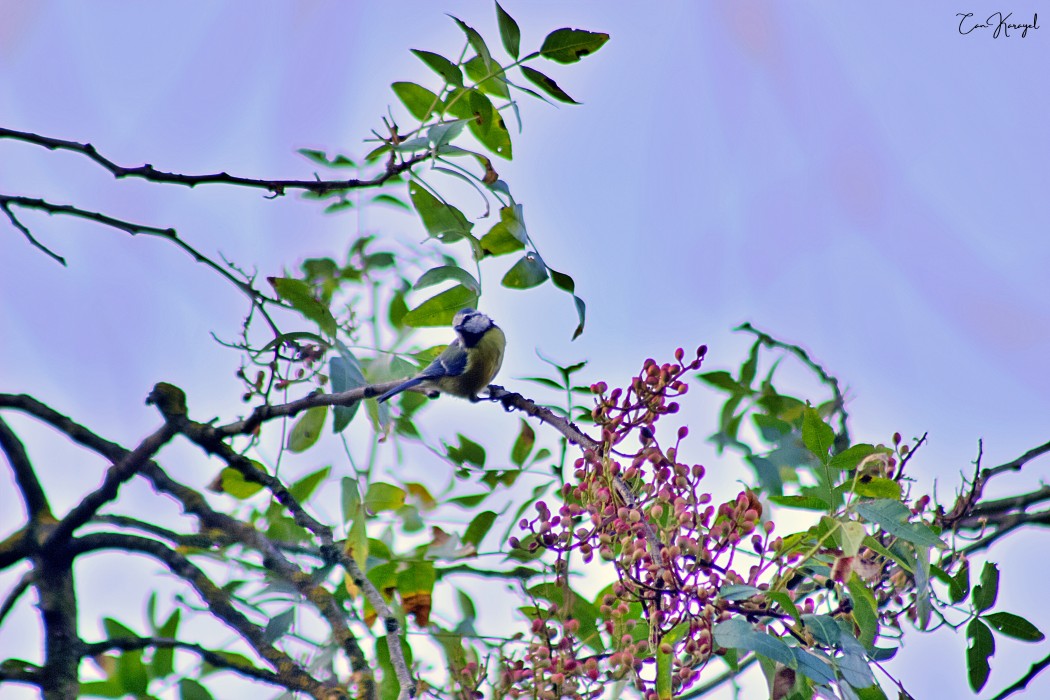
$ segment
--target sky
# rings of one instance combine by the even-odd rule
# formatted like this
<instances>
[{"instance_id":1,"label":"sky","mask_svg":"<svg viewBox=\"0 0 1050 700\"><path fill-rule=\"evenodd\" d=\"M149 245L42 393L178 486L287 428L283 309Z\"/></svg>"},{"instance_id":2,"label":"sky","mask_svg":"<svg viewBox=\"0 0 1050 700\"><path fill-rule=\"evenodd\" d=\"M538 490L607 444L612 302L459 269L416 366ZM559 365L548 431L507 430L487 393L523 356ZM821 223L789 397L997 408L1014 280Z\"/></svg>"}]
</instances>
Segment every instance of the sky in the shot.
<instances>
[{"instance_id":1,"label":"sky","mask_svg":"<svg viewBox=\"0 0 1050 700\"><path fill-rule=\"evenodd\" d=\"M523 47L537 47L548 31L565 25L610 33L610 43L578 65L545 68L581 106L523 101L514 161L496 163L524 208L529 231L549 266L572 275L589 311L587 332L572 343L575 314L570 298L548 286L525 293L497 289L492 271L483 304L511 339L501 382L511 388L543 370L536 349L567 363L588 359L588 380L627 381L646 357L669 358L676 346L709 345L707 368L729 368L742 362L748 339L731 329L745 321L804 347L847 384L855 437L872 442L928 434L928 444L914 461L916 487L950 500L960 472L969 473L983 438L985 466L1005 462L1049 439L1050 213L1050 132L1045 128L1050 90L1050 26L994 37L990 29L971 30L959 13L989 11L960 3L668 2L508 2L504 5L522 26ZM456 53L463 39L445 11L460 17L497 43L493 7L483 2L133 3L0 2L0 125L92 144L117 163L189 173L224 171L259 178L310 178L314 170L295 150L314 148L360 156L388 108L398 110L390 82L433 80L409 48ZM124 444L135 444L158 424L143 399L155 381L168 380L186 389L195 415L231 418L240 412L237 357L210 338L234 336L247 306L226 283L163 241L28 212L23 217L35 235L69 262L59 267L0 218L0 391L29 393ZM190 189L114 180L82 157L0 140L0 191L82 206L143 223L173 227L194 246L273 276L311 256L340 255L358 230L422 239L414 218L381 212L324 217L313 202L215 186ZM892 666L916 696L964 696L962 636L908 634L902 660ZM27 419L9 418L39 461L59 512L99 481L102 468ZM996 552L1003 575L1002 606L1050 630L1050 613L1035 603L1046 574L1032 558L1040 533L1021 533ZM1046 655L1046 648L1002 641L988 689L997 690ZM433 412L432 435L445 438L478 415L467 404ZM1031 490L1050 474L1045 458L999 484L1002 494ZM743 467L697 440L694 448L730 489ZM22 518L18 499L8 485L0 487L0 535ZM689 418L712 425L718 399L695 389ZM1038 4L1019 1L995 8L1029 22ZM19 653L8 623L0 637L0 658ZM88 571L90 580L113 591L112 572ZM215 464L187 466L205 483ZM931 679L930 658L953 672ZM1029 694L1050 693L1050 679L1040 678ZM126 499L148 498L147 490L129 485ZM32 630L32 611L24 606L19 621Z\"/></svg>"}]
</instances>

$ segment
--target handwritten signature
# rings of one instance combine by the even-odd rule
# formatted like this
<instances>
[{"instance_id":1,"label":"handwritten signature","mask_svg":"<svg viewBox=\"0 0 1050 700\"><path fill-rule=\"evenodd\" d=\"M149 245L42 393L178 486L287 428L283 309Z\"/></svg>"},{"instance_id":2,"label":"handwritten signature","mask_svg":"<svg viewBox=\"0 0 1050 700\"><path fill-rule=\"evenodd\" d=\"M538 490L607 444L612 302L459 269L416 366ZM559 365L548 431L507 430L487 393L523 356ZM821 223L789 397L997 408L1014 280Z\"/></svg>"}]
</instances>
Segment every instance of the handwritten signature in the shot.
<instances>
[{"instance_id":1,"label":"handwritten signature","mask_svg":"<svg viewBox=\"0 0 1050 700\"><path fill-rule=\"evenodd\" d=\"M966 35L979 29L992 29L992 37L998 39L1001 35L1010 38L1010 29L1021 30L1020 36L1025 39L1029 29L1036 30L1040 28L1038 24L1038 14L1034 13L1032 23L1018 23L1010 22L1013 13L996 12L988 16L984 23L973 20L974 12L956 14L960 19L958 30L960 34Z\"/></svg>"}]
</instances>

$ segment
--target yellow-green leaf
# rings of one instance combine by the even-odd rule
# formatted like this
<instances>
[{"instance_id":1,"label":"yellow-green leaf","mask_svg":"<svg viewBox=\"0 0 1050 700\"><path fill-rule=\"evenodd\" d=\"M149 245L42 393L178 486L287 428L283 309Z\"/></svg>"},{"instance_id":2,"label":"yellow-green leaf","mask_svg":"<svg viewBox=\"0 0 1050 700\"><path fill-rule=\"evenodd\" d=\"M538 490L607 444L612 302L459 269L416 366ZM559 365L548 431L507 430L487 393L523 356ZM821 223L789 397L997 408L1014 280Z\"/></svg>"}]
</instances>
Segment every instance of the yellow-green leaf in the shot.
<instances>
[{"instance_id":1,"label":"yellow-green leaf","mask_svg":"<svg viewBox=\"0 0 1050 700\"><path fill-rule=\"evenodd\" d=\"M313 446L320 437L327 414L327 406L318 406L308 410L297 419L287 439L287 447L291 452L301 453Z\"/></svg>"}]
</instances>

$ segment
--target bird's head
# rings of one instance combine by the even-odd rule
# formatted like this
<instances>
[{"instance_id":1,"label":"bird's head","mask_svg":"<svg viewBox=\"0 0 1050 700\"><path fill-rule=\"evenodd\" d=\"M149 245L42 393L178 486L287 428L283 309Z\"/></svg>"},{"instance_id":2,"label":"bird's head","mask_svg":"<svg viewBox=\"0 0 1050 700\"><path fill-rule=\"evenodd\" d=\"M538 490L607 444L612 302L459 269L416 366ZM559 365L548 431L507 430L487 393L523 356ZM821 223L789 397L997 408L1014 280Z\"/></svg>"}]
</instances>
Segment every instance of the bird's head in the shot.
<instances>
[{"instance_id":1,"label":"bird's head","mask_svg":"<svg viewBox=\"0 0 1050 700\"><path fill-rule=\"evenodd\" d=\"M490 329L495 325L488 316L471 308L464 308L456 314L453 320L453 328L458 335L463 338L467 347L471 347Z\"/></svg>"}]
</instances>

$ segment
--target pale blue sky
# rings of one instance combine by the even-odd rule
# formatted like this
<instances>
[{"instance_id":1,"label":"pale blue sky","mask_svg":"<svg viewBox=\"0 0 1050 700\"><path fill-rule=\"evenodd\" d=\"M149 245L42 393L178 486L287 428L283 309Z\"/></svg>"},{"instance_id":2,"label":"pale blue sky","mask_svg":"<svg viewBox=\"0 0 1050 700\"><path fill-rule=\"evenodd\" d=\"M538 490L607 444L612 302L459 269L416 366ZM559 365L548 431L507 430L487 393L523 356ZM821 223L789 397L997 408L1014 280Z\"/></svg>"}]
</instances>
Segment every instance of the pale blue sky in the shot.
<instances>
[{"instance_id":1,"label":"pale blue sky","mask_svg":"<svg viewBox=\"0 0 1050 700\"><path fill-rule=\"evenodd\" d=\"M595 379L623 381L648 357L668 357L676 346L710 345L709 368L739 364L747 340L729 331L744 320L803 345L850 386L855 437L874 442L930 432L930 443L913 464L922 491L937 478L945 501L984 437L986 465L1006 461L1049 438L1050 238L1049 26L1020 36L959 35L956 13L972 10L954 3L724 3L505 2L522 27L524 47L537 47L547 31L564 25L610 32L610 44L578 65L545 69L583 106L523 105L524 133L515 139L515 161L496 165L526 208L526 222L548 265L572 275L588 305L589 331L569 344L575 313L567 297L548 288L524 294L492 290L484 302L511 339L502 384L541 371L534 348L568 361L591 359ZM312 169L294 150L309 147L363 154L361 141L394 101L391 81L432 79L408 48L458 53L462 36L443 12L456 14L495 40L494 11L489 3L77 3L0 1L0 124L95 145L118 163L197 173L218 170L257 177L310 177ZM154 382L164 379L185 387L200 418L240 411L235 355L214 345L208 332L232 336L246 307L230 288L171 246L78 222L25 213L34 234L70 261L65 270L34 249L0 218L0 390L26 392L130 445L156 427L157 418L141 402ZM73 204L153 225L173 226L195 246L275 275L308 255L339 254L358 227L421 236L409 216L322 217L313 203L212 186L189 190L113 181L84 159L12 142L0 142L0 191ZM926 665L895 665L917 697L963 694L962 638L908 636L905 652ZM1031 571L1030 549L1046 545L1032 533L1002 546L1003 606L1050 629ZM44 477L60 510L98 481L98 465L69 461ZM1047 650L1002 641L988 689L999 689ZM63 451L28 421L12 419L42 465ZM708 432L715 402L697 392L690 417L695 435ZM7 485L0 489L0 536L21 517L17 500ZM1045 459L1005 485L1022 491L1050 473ZM474 407L454 406L433 420L451 433ZM998 9L1031 18L1036 3L1018 2ZM733 460L717 460L696 440L701 457L729 472ZM952 674L934 679L927 668L932 655ZM17 653L5 627L0 658Z\"/></svg>"}]
</instances>

